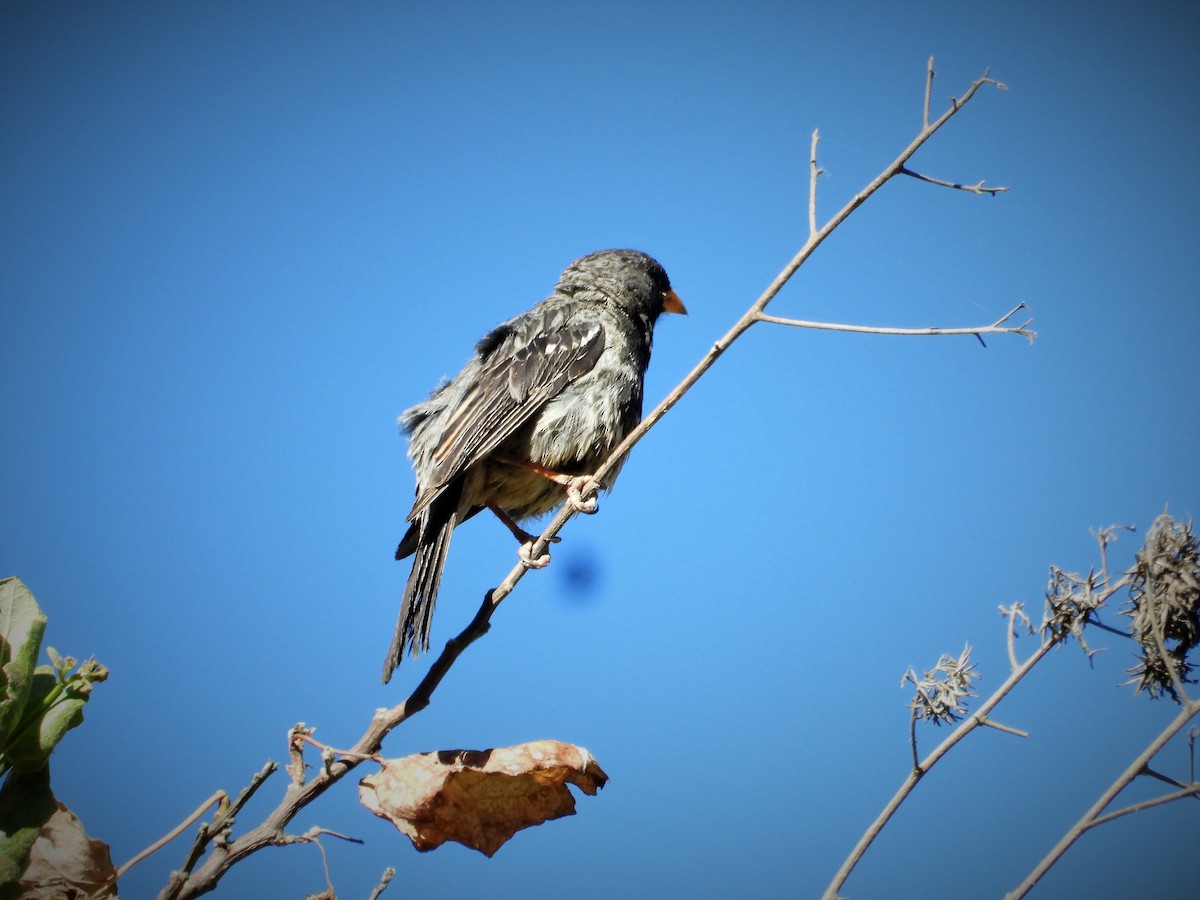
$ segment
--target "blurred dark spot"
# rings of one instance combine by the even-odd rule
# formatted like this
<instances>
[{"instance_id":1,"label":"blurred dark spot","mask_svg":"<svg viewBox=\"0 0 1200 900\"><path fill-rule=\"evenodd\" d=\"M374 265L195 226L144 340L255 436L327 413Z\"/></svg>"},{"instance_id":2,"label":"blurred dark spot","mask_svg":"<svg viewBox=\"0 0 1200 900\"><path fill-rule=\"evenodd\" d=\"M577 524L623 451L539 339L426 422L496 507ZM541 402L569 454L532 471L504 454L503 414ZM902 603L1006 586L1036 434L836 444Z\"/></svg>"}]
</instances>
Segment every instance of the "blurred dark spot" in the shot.
<instances>
[{"instance_id":1,"label":"blurred dark spot","mask_svg":"<svg viewBox=\"0 0 1200 900\"><path fill-rule=\"evenodd\" d=\"M561 599L571 603L588 603L596 598L604 576L603 566L598 555L591 547L584 545L577 545L573 547L562 547L555 550L551 569L556 571Z\"/></svg>"}]
</instances>

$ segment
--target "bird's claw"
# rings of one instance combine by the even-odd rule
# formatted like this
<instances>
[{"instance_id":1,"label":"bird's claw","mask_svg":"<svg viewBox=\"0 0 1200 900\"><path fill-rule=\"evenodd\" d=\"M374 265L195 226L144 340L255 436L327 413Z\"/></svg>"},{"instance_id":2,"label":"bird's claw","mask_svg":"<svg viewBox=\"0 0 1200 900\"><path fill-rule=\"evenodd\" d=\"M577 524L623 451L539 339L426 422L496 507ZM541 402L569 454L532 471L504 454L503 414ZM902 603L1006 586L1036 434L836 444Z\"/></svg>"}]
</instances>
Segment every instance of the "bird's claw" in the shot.
<instances>
[{"instance_id":1,"label":"bird's claw","mask_svg":"<svg viewBox=\"0 0 1200 900\"><path fill-rule=\"evenodd\" d=\"M602 485L593 476L579 476L571 479L566 486L567 500L575 512L589 515L594 514L598 511L598 503L597 496Z\"/></svg>"},{"instance_id":2,"label":"bird's claw","mask_svg":"<svg viewBox=\"0 0 1200 900\"><path fill-rule=\"evenodd\" d=\"M533 547L537 540L531 540L521 544L518 550L517 554L522 564L531 569L539 569L543 568L549 564L551 560L551 555L545 551L535 558L532 553ZM550 539L551 542L556 542L561 539L555 537Z\"/></svg>"},{"instance_id":3,"label":"bird's claw","mask_svg":"<svg viewBox=\"0 0 1200 900\"><path fill-rule=\"evenodd\" d=\"M513 530L514 535L523 546L530 547L539 539L540 535L534 534L518 527ZM562 538L556 535L545 539L549 543L557 543L561 542Z\"/></svg>"}]
</instances>

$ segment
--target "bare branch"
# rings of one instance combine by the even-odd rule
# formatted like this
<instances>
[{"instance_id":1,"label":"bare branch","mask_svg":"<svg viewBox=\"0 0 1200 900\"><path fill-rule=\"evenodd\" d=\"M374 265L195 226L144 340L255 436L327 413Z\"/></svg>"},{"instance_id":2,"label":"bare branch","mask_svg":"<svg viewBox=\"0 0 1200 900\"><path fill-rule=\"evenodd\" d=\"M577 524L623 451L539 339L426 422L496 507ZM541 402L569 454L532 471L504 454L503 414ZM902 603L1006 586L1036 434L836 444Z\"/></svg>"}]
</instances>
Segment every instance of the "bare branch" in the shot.
<instances>
[{"instance_id":1,"label":"bare branch","mask_svg":"<svg viewBox=\"0 0 1200 900\"><path fill-rule=\"evenodd\" d=\"M194 873L188 874L218 827L216 822L210 830L202 826L194 848L195 858L189 857L189 865L160 892L159 900L191 898L212 890L228 869L242 859L267 846L280 846L298 842L296 836L286 834L284 830L301 810L356 768L362 761L378 757L385 736L410 717L429 705L432 694L458 657L472 643L488 631L490 619L497 605L492 600L493 592L488 592L474 618L460 634L449 641L428 672L406 700L391 709L377 710L366 730L353 747L346 751L331 751L331 757L318 774L308 781L293 782L277 807L256 827L214 851ZM289 732L289 746L311 742L311 730L301 725ZM303 771L302 757L298 768Z\"/></svg>"},{"instance_id":2,"label":"bare branch","mask_svg":"<svg viewBox=\"0 0 1200 900\"><path fill-rule=\"evenodd\" d=\"M1200 713L1200 700L1192 700L1183 690L1183 675L1176 669L1187 665L1184 653L1174 657L1167 653L1162 624L1157 613L1147 617L1152 621L1139 625L1135 619L1134 634L1145 650L1148 642L1145 632L1149 629L1151 639L1167 671L1165 679L1161 672L1154 675L1155 683L1171 692L1182 708L1175 718L1159 733L1112 783L1005 900L1015 900L1024 897L1081 836L1096 826L1128 814L1200 793L1192 772L1192 783L1185 785L1152 770L1149 763L1175 735ZM1184 570L1195 563L1195 556L1178 553L1181 543L1188 550L1194 550L1190 527L1179 526L1165 514L1157 519L1137 557L1137 564L1118 578L1110 580L1106 554L1108 545L1115 537L1116 526L1095 533L1100 545L1103 577L1098 606L1120 589L1128 587L1132 599L1140 593L1145 601L1146 584L1143 577L1147 568L1159 576L1164 572L1181 574L1179 579L1194 600L1196 596L1194 570ZM1134 779L1143 774L1180 787L1179 791L1106 814L1105 810ZM1165 534L1176 538L1175 542L1163 542Z\"/></svg>"},{"instance_id":3,"label":"bare branch","mask_svg":"<svg viewBox=\"0 0 1200 900\"><path fill-rule=\"evenodd\" d=\"M1195 764L1195 749L1197 737L1200 737L1200 729L1194 728L1190 728L1188 737L1189 759L1189 779L1192 783L1196 781Z\"/></svg>"},{"instance_id":4,"label":"bare branch","mask_svg":"<svg viewBox=\"0 0 1200 900\"><path fill-rule=\"evenodd\" d=\"M1006 644L1011 669L1016 670L1020 665L1017 659L1015 648L1015 643L1018 619L1023 623L1028 633L1032 634L1032 626L1029 617L1023 610L1023 604L1016 601L1007 609L1003 605L999 607L1001 615L1008 619L1008 626L1006 630Z\"/></svg>"},{"instance_id":5,"label":"bare branch","mask_svg":"<svg viewBox=\"0 0 1200 900\"><path fill-rule=\"evenodd\" d=\"M1161 781L1179 789L1183 789L1191 787L1195 782L1194 776L1190 776L1189 782L1185 783L1147 767L1141 774L1147 777ZM1200 801L1200 794L1193 799ZM1189 733L1189 741L1193 738Z\"/></svg>"},{"instance_id":6,"label":"bare branch","mask_svg":"<svg viewBox=\"0 0 1200 900\"><path fill-rule=\"evenodd\" d=\"M932 55L928 58L927 67L927 73L925 87L923 114L923 129L929 129L929 121L932 87L935 75L934 68L934 58Z\"/></svg>"},{"instance_id":7,"label":"bare branch","mask_svg":"<svg viewBox=\"0 0 1200 900\"><path fill-rule=\"evenodd\" d=\"M1129 806L1101 816L1091 823L1088 828L1093 828L1118 818L1181 799L1200 797L1200 784L1193 784L1184 787L1177 791Z\"/></svg>"},{"instance_id":8,"label":"bare branch","mask_svg":"<svg viewBox=\"0 0 1200 900\"><path fill-rule=\"evenodd\" d=\"M299 787L303 785L306 779L306 764L303 757L303 750L304 738L311 734L314 729L306 727L304 723L298 723L289 730L287 743L289 759L289 763L285 768L294 786Z\"/></svg>"},{"instance_id":9,"label":"bare branch","mask_svg":"<svg viewBox=\"0 0 1200 900\"><path fill-rule=\"evenodd\" d=\"M751 306L710 349L684 378L625 438L593 475L600 481L657 423L736 340L757 321L762 312L794 274L836 228L903 168L909 159L987 84L999 86L986 72L969 87L961 100L957 100L935 121L923 129L892 163L861 190L813 235L784 267L767 288ZM546 550L549 541L575 513L569 509L563 509L549 524L530 552L534 556ZM514 584L524 574L514 569L510 576Z\"/></svg>"},{"instance_id":10,"label":"bare branch","mask_svg":"<svg viewBox=\"0 0 1200 900\"><path fill-rule=\"evenodd\" d=\"M407 700L390 709L377 711L359 740L347 751L334 750L311 740L311 730L299 725L289 733L290 773L292 781L279 805L257 826L235 840L221 842L195 872L190 871L215 833L231 824L231 819L209 829L202 826L187 865L160 894L160 900L193 897L213 889L226 871L238 861L264 847L294 843L300 839L283 831L299 812L364 761L379 755L383 739L395 728L429 705L431 696L465 648L488 632L493 612L530 569L526 563L518 562L497 586L487 592L474 618L458 636L450 640ZM810 159L809 235L805 243L758 298L700 360L680 383L633 429L591 476L600 483L736 340L762 317L763 311L787 281L841 223L895 176L902 173L908 160L986 84L997 84L985 73L933 123L928 122L900 155L821 227L816 228L815 183L822 170L815 165L818 134L814 131ZM529 558L538 558L577 511L566 503L527 550ZM302 746L307 742L324 748L322 768L307 781ZM990 327L965 331L975 334L999 329L1006 317ZM1002 330L1032 337L1026 323L1019 328ZM938 749L930 757L934 760L946 751ZM971 717L971 728L982 724Z\"/></svg>"},{"instance_id":11,"label":"bare branch","mask_svg":"<svg viewBox=\"0 0 1200 900\"><path fill-rule=\"evenodd\" d=\"M913 768L896 793L867 829L837 872L822 896L824 900L836 900L849 875L883 828L926 773L951 749L976 728L990 723L988 715L1016 686L1050 650L1054 645L1048 641L1043 641L1036 652L1010 675L980 707L978 711L964 719L960 725L940 744Z\"/></svg>"},{"instance_id":12,"label":"bare branch","mask_svg":"<svg viewBox=\"0 0 1200 900\"><path fill-rule=\"evenodd\" d=\"M383 893L394 877L396 873L394 867L387 867L384 871L379 882L368 897L367 900L377 900Z\"/></svg>"},{"instance_id":13,"label":"bare branch","mask_svg":"<svg viewBox=\"0 0 1200 900\"><path fill-rule=\"evenodd\" d=\"M378 763L382 761L379 754L364 754L349 750L335 749L318 741L311 737L311 732L298 736L301 742L309 744L321 751L323 758L334 758L339 757L373 761Z\"/></svg>"},{"instance_id":14,"label":"bare branch","mask_svg":"<svg viewBox=\"0 0 1200 900\"><path fill-rule=\"evenodd\" d=\"M918 715L916 709L912 708L910 716L910 730L909 739L912 758L912 769L913 773L919 773L921 768L916 735L916 724L918 720Z\"/></svg>"},{"instance_id":15,"label":"bare branch","mask_svg":"<svg viewBox=\"0 0 1200 900\"><path fill-rule=\"evenodd\" d=\"M305 900L337 900L337 894L332 881L327 853L319 837L328 836L351 843L362 845L364 840L352 837L318 826L313 826L301 835L283 835L278 844L283 845L306 844L315 845L321 856L324 875L326 882L326 890L318 894L306 895Z\"/></svg>"},{"instance_id":16,"label":"bare branch","mask_svg":"<svg viewBox=\"0 0 1200 900\"><path fill-rule=\"evenodd\" d=\"M990 325L950 328L929 327L925 328L900 328L877 326L866 326L821 322L780 317L759 313L756 317L757 321L794 327L868 334L912 336L929 336L972 335L978 337L984 334L1016 334L1026 337L1032 344L1037 334L1028 327L1034 320L1028 319L1019 326L1003 326L1003 323L1020 310L1026 308L1026 304L1022 302Z\"/></svg>"},{"instance_id":17,"label":"bare branch","mask_svg":"<svg viewBox=\"0 0 1200 900\"><path fill-rule=\"evenodd\" d=\"M825 171L817 165L817 149L819 141L819 131L814 129L811 139L810 160L810 178L808 212L809 241L817 234L816 215L816 202L818 177Z\"/></svg>"},{"instance_id":18,"label":"bare branch","mask_svg":"<svg viewBox=\"0 0 1200 900\"><path fill-rule=\"evenodd\" d=\"M1023 730L1010 726L1004 725L986 717L981 717L980 724L1018 737L1029 738L1029 733Z\"/></svg>"},{"instance_id":19,"label":"bare branch","mask_svg":"<svg viewBox=\"0 0 1200 900\"><path fill-rule=\"evenodd\" d=\"M192 871L210 843L216 838L225 836L234 823L238 814L262 784L277 768L275 761L269 761L252 778L250 782L239 794L233 803L224 808L215 816L211 824L202 824L198 830L181 870L172 873L165 888L159 893L159 900L164 900L187 895L182 892L190 880ZM214 852L207 862L206 866L219 856L219 852ZM214 881L206 890L216 886Z\"/></svg>"},{"instance_id":20,"label":"bare branch","mask_svg":"<svg viewBox=\"0 0 1200 900\"><path fill-rule=\"evenodd\" d=\"M976 185L965 185L960 183L948 181L921 174L904 167L900 173L919 180L937 185L964 191L978 195L986 194L993 196L999 193L1010 191L1008 187L985 187L985 181L981 180Z\"/></svg>"},{"instance_id":21,"label":"bare branch","mask_svg":"<svg viewBox=\"0 0 1200 900\"><path fill-rule=\"evenodd\" d=\"M1109 528L1097 533L1104 577L1099 581L1092 573L1086 578L1064 573L1056 567L1052 567L1051 589L1047 592L1041 639L1037 650L1022 663L1018 664L1014 643L1018 621L1031 624L1019 601L999 610L1007 620L1006 639L1011 670L1008 677L986 701L922 761L916 762L915 711L910 726L910 740L914 755L914 767L897 792L868 828L836 874L823 896L827 900L835 900L849 875L879 833L926 772L977 727L985 726L1022 737L1029 737L1026 732L996 722L990 718L990 713L1040 661L1048 652L1074 634L1082 641L1082 628L1094 620L1094 613L1131 582L1127 574L1112 580L1108 576L1106 549L1115 529Z\"/></svg>"},{"instance_id":22,"label":"bare branch","mask_svg":"<svg viewBox=\"0 0 1200 900\"><path fill-rule=\"evenodd\" d=\"M1103 812L1129 783L1146 769L1150 761L1172 737L1185 727L1200 711L1200 701L1184 702L1179 713L1108 788L1092 806L1063 836L1013 892L1006 894L1005 900L1021 900L1062 856L1084 833L1102 822L1136 810L1141 804L1130 807L1108 816L1102 816ZM1165 796L1171 800L1190 795L1200 788L1194 784L1188 790ZM1158 802L1150 802L1150 806L1170 801L1159 797Z\"/></svg>"},{"instance_id":23,"label":"bare branch","mask_svg":"<svg viewBox=\"0 0 1200 900\"><path fill-rule=\"evenodd\" d=\"M318 837L325 835L339 839L350 843L361 844L365 843L363 839L353 837L339 833L323 827L314 826L302 835L292 836L293 842L312 842L316 843Z\"/></svg>"},{"instance_id":24,"label":"bare branch","mask_svg":"<svg viewBox=\"0 0 1200 900\"><path fill-rule=\"evenodd\" d=\"M205 813L215 804L228 802L228 794L223 790L217 790L192 813L168 833L140 852L117 869L117 879L121 878L129 869L169 843L181 834Z\"/></svg>"}]
</instances>

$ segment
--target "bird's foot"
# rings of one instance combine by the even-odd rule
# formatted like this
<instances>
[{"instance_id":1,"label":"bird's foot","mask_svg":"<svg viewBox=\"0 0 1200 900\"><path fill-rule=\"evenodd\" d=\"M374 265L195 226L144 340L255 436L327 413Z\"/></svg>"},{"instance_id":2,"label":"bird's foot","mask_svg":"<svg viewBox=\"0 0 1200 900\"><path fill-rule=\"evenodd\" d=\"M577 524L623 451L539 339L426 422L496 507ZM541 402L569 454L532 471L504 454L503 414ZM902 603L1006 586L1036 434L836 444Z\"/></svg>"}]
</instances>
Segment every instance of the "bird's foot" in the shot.
<instances>
[{"instance_id":1,"label":"bird's foot","mask_svg":"<svg viewBox=\"0 0 1200 900\"><path fill-rule=\"evenodd\" d=\"M594 514L598 511L598 504L597 495L602 486L600 482L590 475L572 477L565 485L566 489L567 501L575 512L589 515Z\"/></svg>"},{"instance_id":2,"label":"bird's foot","mask_svg":"<svg viewBox=\"0 0 1200 900\"><path fill-rule=\"evenodd\" d=\"M532 471L553 482L560 485L565 489L568 503L576 513L593 514L598 511L597 493L605 486L591 475L572 476L527 461L511 459L506 457L495 457L497 462L522 468Z\"/></svg>"},{"instance_id":3,"label":"bird's foot","mask_svg":"<svg viewBox=\"0 0 1200 900\"><path fill-rule=\"evenodd\" d=\"M544 550L539 556L534 557L532 551L537 538L531 534L528 541L522 543L518 549L518 557L522 564L531 569L540 569L546 567L551 561L551 557L549 553ZM557 541L557 537L550 540Z\"/></svg>"},{"instance_id":4,"label":"bird's foot","mask_svg":"<svg viewBox=\"0 0 1200 900\"><path fill-rule=\"evenodd\" d=\"M521 528L519 524L501 508L490 501L487 505L501 522L507 527L520 544L531 545L540 537ZM561 541L561 537L555 536L548 539L548 542L557 543Z\"/></svg>"}]
</instances>

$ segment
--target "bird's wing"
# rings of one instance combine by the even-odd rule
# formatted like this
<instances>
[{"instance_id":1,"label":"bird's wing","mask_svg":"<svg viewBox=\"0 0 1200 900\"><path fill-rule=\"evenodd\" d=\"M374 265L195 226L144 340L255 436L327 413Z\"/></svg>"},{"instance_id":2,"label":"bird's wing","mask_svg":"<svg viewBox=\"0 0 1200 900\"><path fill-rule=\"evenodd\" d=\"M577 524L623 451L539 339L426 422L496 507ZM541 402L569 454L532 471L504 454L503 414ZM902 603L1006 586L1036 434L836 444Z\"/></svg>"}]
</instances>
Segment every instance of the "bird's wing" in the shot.
<instances>
[{"instance_id":1,"label":"bird's wing","mask_svg":"<svg viewBox=\"0 0 1200 900\"><path fill-rule=\"evenodd\" d=\"M451 481L494 450L570 384L593 369L605 348L605 331L598 316L574 314L562 304L544 304L498 327L479 342L476 351L480 362L472 380L454 406L447 412L441 437L433 451L434 477L415 503L410 521Z\"/></svg>"}]
</instances>

